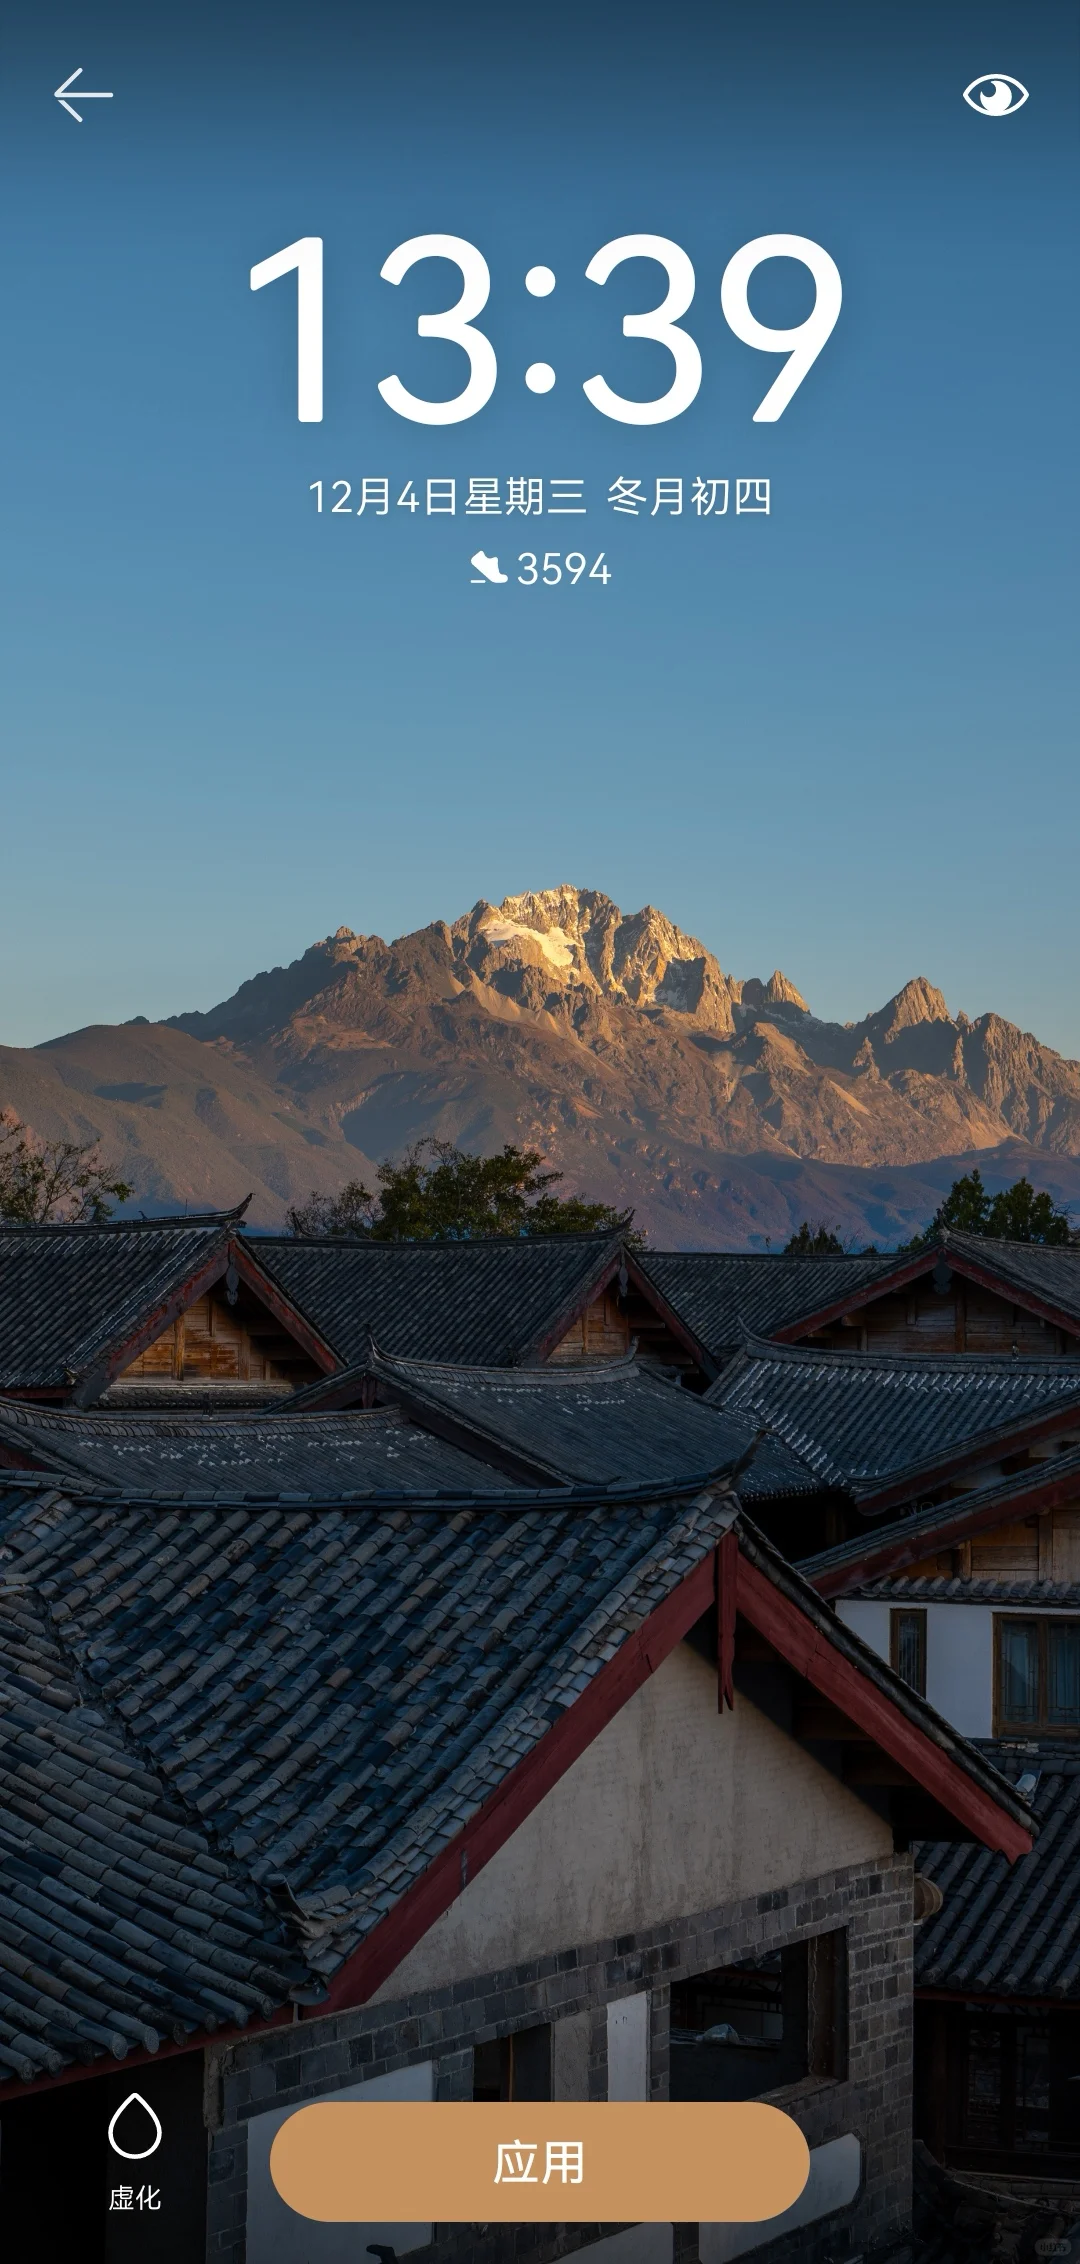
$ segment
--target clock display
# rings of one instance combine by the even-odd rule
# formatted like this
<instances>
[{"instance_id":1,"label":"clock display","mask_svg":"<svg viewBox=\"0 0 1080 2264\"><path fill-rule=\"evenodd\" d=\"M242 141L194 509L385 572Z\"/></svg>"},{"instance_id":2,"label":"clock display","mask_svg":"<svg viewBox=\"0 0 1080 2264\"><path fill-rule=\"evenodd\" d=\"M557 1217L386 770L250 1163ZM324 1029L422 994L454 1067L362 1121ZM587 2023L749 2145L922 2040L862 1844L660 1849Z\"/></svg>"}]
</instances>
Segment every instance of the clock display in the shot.
<instances>
[{"instance_id":1,"label":"clock display","mask_svg":"<svg viewBox=\"0 0 1080 2264\"><path fill-rule=\"evenodd\" d=\"M841 277L834 260L820 244L799 234L774 233L753 239L735 252L724 270L719 294L724 320L737 339L756 350L788 357L754 412L754 422L775 422L784 412L835 327L842 301ZM616 393L600 372L584 380L582 389L593 407L613 422L637 426L659 425L682 415L698 395L702 376L701 350L683 323L696 294L695 270L686 250L664 236L638 232L613 239L596 251L585 269L587 279L602 287L620 264L631 259L650 259L663 270L668 288L653 308L623 317L623 336L651 340L666 348L674 365L668 390L651 400L639 401ZM451 234L431 233L410 238L390 252L380 271L383 280L397 286L418 262L436 258L456 264L461 276L461 296L447 309L418 317L418 336L451 342L466 355L469 376L461 390L448 400L431 400L410 391L395 373L379 381L378 392L390 410L413 423L446 427L476 416L492 397L499 373L495 349L478 322L490 295L490 272L482 252L468 240ZM323 239L308 235L251 267L250 284L253 292L295 271L297 276L297 417L302 423L323 421ZM749 280L762 263L779 257L797 261L808 269L815 282L815 304L803 323L782 330L759 322L748 305ZM527 389L542 395L556 385L556 372L548 362L535 362L524 372ZM547 297L557 282L550 267L529 268L524 285L533 296Z\"/></svg>"}]
</instances>

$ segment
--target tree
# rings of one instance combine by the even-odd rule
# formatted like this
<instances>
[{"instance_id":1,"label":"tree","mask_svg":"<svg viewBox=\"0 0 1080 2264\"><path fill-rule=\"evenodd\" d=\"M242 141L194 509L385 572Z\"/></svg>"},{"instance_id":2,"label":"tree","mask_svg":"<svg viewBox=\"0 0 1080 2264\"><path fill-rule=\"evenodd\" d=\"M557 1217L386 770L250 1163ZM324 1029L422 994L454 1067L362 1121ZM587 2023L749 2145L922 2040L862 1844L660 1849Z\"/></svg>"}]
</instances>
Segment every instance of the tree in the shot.
<instances>
[{"instance_id":1,"label":"tree","mask_svg":"<svg viewBox=\"0 0 1080 2264\"><path fill-rule=\"evenodd\" d=\"M1048 1191L1036 1191L1025 1176L991 1197L977 1167L955 1181L925 1231L899 1247L902 1252L917 1252L936 1240L945 1229L991 1238L1061 1246L1076 1240L1066 1209L1056 1207Z\"/></svg>"},{"instance_id":2,"label":"tree","mask_svg":"<svg viewBox=\"0 0 1080 2264\"><path fill-rule=\"evenodd\" d=\"M834 1232L822 1223L804 1220L797 1232L792 1235L784 1247L784 1255L793 1254L813 1256L845 1255L844 1245Z\"/></svg>"},{"instance_id":3,"label":"tree","mask_svg":"<svg viewBox=\"0 0 1080 2264\"><path fill-rule=\"evenodd\" d=\"M113 1214L109 1196L121 1202L130 1198L134 1188L120 1178L110 1178L96 1142L45 1141L22 1123L12 1108L0 1109L0 1224L17 1225L105 1221Z\"/></svg>"},{"instance_id":4,"label":"tree","mask_svg":"<svg viewBox=\"0 0 1080 2264\"><path fill-rule=\"evenodd\" d=\"M355 1238L371 1234L373 1199L369 1191L358 1180L351 1180L334 1197L312 1191L306 1204L291 1206L285 1215L289 1231L294 1237Z\"/></svg>"},{"instance_id":5,"label":"tree","mask_svg":"<svg viewBox=\"0 0 1080 2264\"><path fill-rule=\"evenodd\" d=\"M498 1156L483 1157L458 1150L452 1143L431 1138L415 1143L397 1164L387 1159L378 1168L379 1194L375 1198L356 1180L332 1198L313 1193L307 1204L290 1208L286 1220L293 1235L320 1235L388 1241L448 1240L569 1233L621 1232L632 1240L633 1209L621 1210L577 1196L558 1196L552 1192L563 1174L544 1170L541 1152L507 1144Z\"/></svg>"}]
</instances>

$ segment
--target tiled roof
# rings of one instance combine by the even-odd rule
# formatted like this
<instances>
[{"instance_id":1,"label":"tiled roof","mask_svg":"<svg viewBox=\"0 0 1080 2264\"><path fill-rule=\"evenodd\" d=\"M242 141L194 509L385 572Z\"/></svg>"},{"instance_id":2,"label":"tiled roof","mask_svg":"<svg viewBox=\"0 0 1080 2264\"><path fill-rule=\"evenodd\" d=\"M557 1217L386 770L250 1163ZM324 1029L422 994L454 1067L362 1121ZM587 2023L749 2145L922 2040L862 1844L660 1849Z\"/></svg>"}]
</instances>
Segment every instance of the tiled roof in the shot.
<instances>
[{"instance_id":1,"label":"tiled roof","mask_svg":"<svg viewBox=\"0 0 1080 2264\"><path fill-rule=\"evenodd\" d=\"M824 1593L832 1595L857 1592L847 1576L854 1575L860 1587L876 1562L882 1566L891 1562L895 1568L918 1561L949 1535L949 1546L967 1530L986 1532L996 1522L1007 1522L1039 1509L1047 1488L1065 1488L1065 1499L1080 1497L1080 1450L1072 1449L1045 1461L1036 1461L1012 1473L936 1501L928 1507L883 1521L803 1561L800 1568Z\"/></svg>"},{"instance_id":2,"label":"tiled roof","mask_svg":"<svg viewBox=\"0 0 1080 2264\"><path fill-rule=\"evenodd\" d=\"M220 1501L288 1499L328 1501L339 1497L472 1495L479 1491L503 1491L509 1482L467 1452L406 1421L393 1408L370 1412L206 1418L195 1415L70 1414L0 1402L0 1445L32 1458L35 1466L95 1488L117 1488L122 1494Z\"/></svg>"},{"instance_id":3,"label":"tiled roof","mask_svg":"<svg viewBox=\"0 0 1080 2264\"><path fill-rule=\"evenodd\" d=\"M238 1864L222 1857L204 1828L127 1738L119 1722L88 1693L33 1588L11 1584L9 1558L0 1581L0 2081L57 2073L66 2064L128 2053L270 2014L305 1977L304 1964L270 1904Z\"/></svg>"},{"instance_id":4,"label":"tiled roof","mask_svg":"<svg viewBox=\"0 0 1080 2264\"><path fill-rule=\"evenodd\" d=\"M752 1422L768 1424L827 1483L861 1490L991 1433L1075 1403L1080 1420L1080 1364L1058 1358L981 1357L973 1355L895 1356L778 1345L755 1341L739 1354L706 1393L709 1402Z\"/></svg>"},{"instance_id":5,"label":"tiled roof","mask_svg":"<svg viewBox=\"0 0 1080 2264\"><path fill-rule=\"evenodd\" d=\"M892 1603L922 1603L935 1602L1032 1606L1052 1610L1075 1610L1080 1607L1080 1582L1022 1581L1003 1581L991 1578L964 1579L958 1576L937 1575L901 1576L867 1579L844 1590L845 1597L886 1600Z\"/></svg>"},{"instance_id":6,"label":"tiled roof","mask_svg":"<svg viewBox=\"0 0 1080 2264\"><path fill-rule=\"evenodd\" d=\"M101 1225L21 1227L0 1226L0 1392L72 1386L115 1345L126 1341L146 1317L228 1246L244 1206L237 1211L190 1220L119 1221Z\"/></svg>"},{"instance_id":7,"label":"tiled roof","mask_svg":"<svg viewBox=\"0 0 1080 2264\"><path fill-rule=\"evenodd\" d=\"M261 1238L251 1247L258 1262L348 1365L365 1357L370 1336L395 1356L509 1366L526 1359L564 1317L566 1328L621 1245L615 1239L593 1235L536 1237L433 1243L383 1243L358 1240Z\"/></svg>"},{"instance_id":8,"label":"tiled roof","mask_svg":"<svg viewBox=\"0 0 1080 2264\"><path fill-rule=\"evenodd\" d=\"M106 1721L116 1749L137 1760L155 1801L159 1780L179 1825L212 1850L224 1877L244 1876L288 1912L313 1976L331 1976L654 1611L736 1526L740 1550L842 1656L1012 1817L1024 1815L990 1767L841 1624L720 1491L568 1505L566 1498L468 1507L185 1509L71 1499L15 1486L0 1492L0 1591L31 1597L69 1685L76 1680ZM64 1825L77 1873L98 1831L96 1780L76 1780L65 1800L82 1804L82 1820ZM116 1981L111 1939L125 1912L88 1935L86 1956L107 2004ZM0 1755L21 1737L18 1690L0 1711ZM13 1969L0 1954L0 2018L9 2018L3 1977ZM161 1899L186 1907L169 1873ZM68 1894L63 1865L45 1899ZM266 1961L281 1938L268 1920ZM49 1797L42 1800L41 1832L51 1831Z\"/></svg>"},{"instance_id":9,"label":"tiled roof","mask_svg":"<svg viewBox=\"0 0 1080 2264\"><path fill-rule=\"evenodd\" d=\"M982 1748L996 1767L1014 1783L1025 1773L1040 1771L1031 1809L1041 1828L1033 1851L1012 1863L977 1846L949 1843L920 1844L916 1866L939 1886L944 1898L942 1910L918 1929L916 1937L916 1982L919 1987L1080 2001L1080 1897L1076 1894L1080 1861L1080 1751L1060 1745L1023 1749L989 1744Z\"/></svg>"},{"instance_id":10,"label":"tiled roof","mask_svg":"<svg viewBox=\"0 0 1080 2264\"><path fill-rule=\"evenodd\" d=\"M225 1853L263 1886L284 1875L306 1922L313 1965L329 1973L364 1936L632 1631L713 1545L731 1518L723 1497L585 1509L557 1501L517 1511L474 1509L177 1511L66 1501L5 1507L0 1495L0 1572L16 1570L47 1610L65 1650L173 1794L192 1807Z\"/></svg>"},{"instance_id":11,"label":"tiled roof","mask_svg":"<svg viewBox=\"0 0 1080 2264\"><path fill-rule=\"evenodd\" d=\"M1045 1246L950 1232L921 1253L897 1252L873 1256L837 1255L818 1257L778 1253L644 1252L637 1262L714 1358L721 1359L740 1344L746 1330L765 1338L809 1321L846 1298L865 1303L868 1293L886 1294L894 1273L908 1278L914 1265L929 1271L941 1258L994 1274L1006 1296L1011 1289L1020 1301L1034 1299L1080 1325L1080 1245Z\"/></svg>"},{"instance_id":12,"label":"tiled roof","mask_svg":"<svg viewBox=\"0 0 1080 2264\"><path fill-rule=\"evenodd\" d=\"M401 1393L423 1422L425 1409L451 1415L478 1439L515 1450L550 1478L598 1484L627 1481L671 1486L729 1471L748 1454L753 1456L738 1479L739 1494L745 1498L817 1491L820 1482L781 1441L757 1439L754 1425L706 1405L696 1394L655 1377L630 1357L612 1362L551 1363L525 1370L400 1361L374 1351L370 1369L388 1389Z\"/></svg>"},{"instance_id":13,"label":"tiled roof","mask_svg":"<svg viewBox=\"0 0 1080 2264\"><path fill-rule=\"evenodd\" d=\"M945 1257L963 1260L995 1275L1006 1288L1013 1287L1021 1297L1032 1297L1080 1323L1080 1245L1042 1245L995 1239L950 1231L945 1242Z\"/></svg>"},{"instance_id":14,"label":"tiled roof","mask_svg":"<svg viewBox=\"0 0 1080 2264\"><path fill-rule=\"evenodd\" d=\"M714 1358L721 1360L742 1343L746 1331L764 1337L883 1281L904 1262L896 1256L810 1256L763 1253L657 1252L649 1250L636 1254L639 1267Z\"/></svg>"}]
</instances>

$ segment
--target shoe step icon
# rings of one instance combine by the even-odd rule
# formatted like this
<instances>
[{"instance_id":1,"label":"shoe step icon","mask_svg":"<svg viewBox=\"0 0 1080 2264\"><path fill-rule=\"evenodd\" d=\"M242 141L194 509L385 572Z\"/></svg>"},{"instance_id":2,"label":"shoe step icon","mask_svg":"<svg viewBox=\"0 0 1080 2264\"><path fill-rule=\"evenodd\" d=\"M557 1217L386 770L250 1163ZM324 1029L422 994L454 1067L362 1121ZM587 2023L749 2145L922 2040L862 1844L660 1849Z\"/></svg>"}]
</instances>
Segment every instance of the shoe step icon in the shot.
<instances>
[{"instance_id":1,"label":"shoe step icon","mask_svg":"<svg viewBox=\"0 0 1080 2264\"><path fill-rule=\"evenodd\" d=\"M475 584L480 584L485 581L500 584L506 583L509 577L501 571L498 558L487 554L483 550L479 550L470 558L470 564L477 570L473 578Z\"/></svg>"}]
</instances>

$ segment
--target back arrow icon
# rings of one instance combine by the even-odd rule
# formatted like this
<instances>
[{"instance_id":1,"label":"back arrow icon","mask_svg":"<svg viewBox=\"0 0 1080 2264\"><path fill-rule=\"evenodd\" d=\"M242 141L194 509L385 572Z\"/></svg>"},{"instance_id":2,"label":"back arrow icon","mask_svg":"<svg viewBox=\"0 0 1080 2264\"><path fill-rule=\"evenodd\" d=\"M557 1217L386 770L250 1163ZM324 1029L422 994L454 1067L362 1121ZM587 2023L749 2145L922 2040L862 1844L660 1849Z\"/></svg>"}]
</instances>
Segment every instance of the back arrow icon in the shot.
<instances>
[{"instance_id":1,"label":"back arrow icon","mask_svg":"<svg viewBox=\"0 0 1080 2264\"><path fill-rule=\"evenodd\" d=\"M68 79L54 91L54 98L58 100L63 108L78 122L82 122L82 115L66 97L74 82L83 72L81 66L70 74ZM79 99L113 99L112 91L79 90Z\"/></svg>"}]
</instances>

